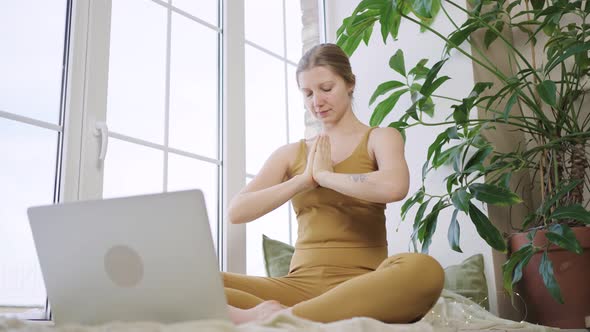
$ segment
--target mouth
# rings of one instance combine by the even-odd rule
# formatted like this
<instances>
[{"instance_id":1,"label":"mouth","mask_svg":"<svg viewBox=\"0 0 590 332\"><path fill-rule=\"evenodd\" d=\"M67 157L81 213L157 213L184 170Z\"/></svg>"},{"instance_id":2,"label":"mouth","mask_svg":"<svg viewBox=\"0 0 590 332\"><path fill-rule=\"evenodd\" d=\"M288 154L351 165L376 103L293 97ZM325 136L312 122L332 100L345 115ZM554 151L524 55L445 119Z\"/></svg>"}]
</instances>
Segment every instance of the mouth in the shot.
<instances>
[{"instance_id":1,"label":"mouth","mask_svg":"<svg viewBox=\"0 0 590 332\"><path fill-rule=\"evenodd\" d=\"M317 116L321 117L325 117L329 114L330 110L326 110L324 111L316 112Z\"/></svg>"}]
</instances>

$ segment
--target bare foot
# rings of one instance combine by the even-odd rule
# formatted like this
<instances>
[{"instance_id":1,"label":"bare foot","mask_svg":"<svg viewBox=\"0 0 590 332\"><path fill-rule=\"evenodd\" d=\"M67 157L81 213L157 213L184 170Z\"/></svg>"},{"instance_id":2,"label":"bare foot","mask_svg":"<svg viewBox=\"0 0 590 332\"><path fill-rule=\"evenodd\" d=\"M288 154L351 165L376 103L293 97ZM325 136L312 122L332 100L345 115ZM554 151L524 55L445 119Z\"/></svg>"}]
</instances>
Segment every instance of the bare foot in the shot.
<instances>
[{"instance_id":1,"label":"bare foot","mask_svg":"<svg viewBox=\"0 0 590 332\"><path fill-rule=\"evenodd\" d=\"M288 307L282 306L278 301L272 300L268 300L270 301L265 301L252 308L248 309L240 309L235 307L229 306L229 312L231 320L235 324L243 324L248 322L257 321L261 321L282 310L286 309Z\"/></svg>"}]
</instances>

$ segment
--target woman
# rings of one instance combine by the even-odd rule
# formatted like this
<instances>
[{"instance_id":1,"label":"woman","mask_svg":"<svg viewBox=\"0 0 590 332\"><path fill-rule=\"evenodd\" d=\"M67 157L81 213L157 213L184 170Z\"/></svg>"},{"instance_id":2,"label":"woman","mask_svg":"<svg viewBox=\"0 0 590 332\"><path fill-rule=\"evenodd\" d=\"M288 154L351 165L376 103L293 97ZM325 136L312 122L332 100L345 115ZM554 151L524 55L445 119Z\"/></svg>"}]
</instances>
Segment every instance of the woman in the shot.
<instances>
[{"instance_id":1,"label":"woman","mask_svg":"<svg viewBox=\"0 0 590 332\"><path fill-rule=\"evenodd\" d=\"M328 322L360 316L371 317L385 322L405 323L419 320L434 304L442 291L444 277L443 270L435 260L424 254L406 253L387 257L384 204L401 200L407 195L409 184L409 172L404 157L404 142L399 132L393 128L371 128L361 123L352 112L352 102L355 80L347 55L335 44L321 44L308 51L300 61L296 72L298 85L303 95L306 107L322 124L322 133L314 138L282 146L271 155L255 178L232 200L229 209L229 218L232 223L246 223L262 216L291 199L298 221L298 237L288 275L280 278L255 277L223 272L224 285L232 319L238 323L264 318L286 307L296 316L319 322Z\"/></svg>"}]
</instances>

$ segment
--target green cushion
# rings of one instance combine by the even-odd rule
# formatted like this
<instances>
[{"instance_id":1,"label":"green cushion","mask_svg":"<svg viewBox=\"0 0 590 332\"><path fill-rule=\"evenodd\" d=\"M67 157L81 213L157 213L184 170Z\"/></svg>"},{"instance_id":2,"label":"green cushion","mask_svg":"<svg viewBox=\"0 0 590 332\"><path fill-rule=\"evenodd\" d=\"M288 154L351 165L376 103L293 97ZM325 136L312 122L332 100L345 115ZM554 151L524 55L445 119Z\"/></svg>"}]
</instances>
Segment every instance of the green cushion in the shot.
<instances>
[{"instance_id":1,"label":"green cushion","mask_svg":"<svg viewBox=\"0 0 590 332\"><path fill-rule=\"evenodd\" d=\"M266 272L268 277L280 277L288 274L291 260L294 251L294 247L290 245L277 240L271 239L264 235L263 236L263 252Z\"/></svg>"},{"instance_id":2,"label":"green cushion","mask_svg":"<svg viewBox=\"0 0 590 332\"><path fill-rule=\"evenodd\" d=\"M488 291L487 284L484 272L484 262L482 254L477 254L465 259L461 264L449 266L445 269L445 281L444 288L459 294L470 299L485 308L489 310Z\"/></svg>"},{"instance_id":3,"label":"green cushion","mask_svg":"<svg viewBox=\"0 0 590 332\"><path fill-rule=\"evenodd\" d=\"M483 255L477 254L465 259L461 264L449 266L445 270L445 283L444 288L459 294L470 299L485 308L489 310L488 292L484 269ZM279 277L288 274L291 258L294 251L294 247L290 245L263 235L263 250L266 272L268 277Z\"/></svg>"}]
</instances>

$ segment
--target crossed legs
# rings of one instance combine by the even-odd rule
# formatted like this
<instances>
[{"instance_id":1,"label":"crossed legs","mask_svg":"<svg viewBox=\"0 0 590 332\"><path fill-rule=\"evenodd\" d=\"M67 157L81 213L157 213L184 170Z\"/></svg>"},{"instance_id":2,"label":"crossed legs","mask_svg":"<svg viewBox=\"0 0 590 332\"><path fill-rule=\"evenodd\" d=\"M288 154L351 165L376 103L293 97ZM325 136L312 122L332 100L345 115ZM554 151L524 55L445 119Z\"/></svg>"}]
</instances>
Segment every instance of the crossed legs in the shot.
<instances>
[{"instance_id":1,"label":"crossed legs","mask_svg":"<svg viewBox=\"0 0 590 332\"><path fill-rule=\"evenodd\" d=\"M294 315L317 322L331 322L360 316L373 318L388 323L406 323L419 320L436 302L440 295L444 282L444 273L439 263L430 256L413 253L404 253L389 257L382 262L376 270L350 279L320 294L313 294L305 291L305 283L316 284L321 281L275 278L253 277L224 273L224 281L231 315L241 319L235 319L236 323L265 318L278 311L283 310L288 306Z\"/></svg>"}]
</instances>

